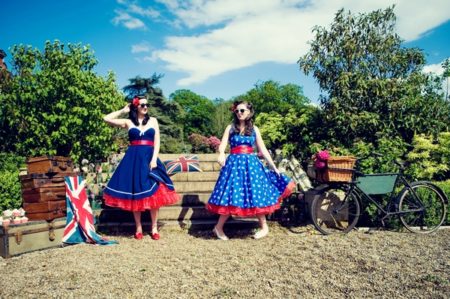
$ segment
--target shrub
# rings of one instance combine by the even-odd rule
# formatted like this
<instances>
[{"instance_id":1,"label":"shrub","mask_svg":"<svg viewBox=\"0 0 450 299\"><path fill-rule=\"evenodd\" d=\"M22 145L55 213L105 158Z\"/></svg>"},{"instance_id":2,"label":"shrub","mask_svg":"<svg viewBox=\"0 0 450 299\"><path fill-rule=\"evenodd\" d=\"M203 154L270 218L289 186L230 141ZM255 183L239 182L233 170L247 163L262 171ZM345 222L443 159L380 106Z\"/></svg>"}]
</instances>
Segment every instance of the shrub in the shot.
<instances>
[{"instance_id":1,"label":"shrub","mask_svg":"<svg viewBox=\"0 0 450 299\"><path fill-rule=\"evenodd\" d=\"M216 136L212 136L208 137L198 134L194 133L188 137L188 139L192 147L192 152L195 153L210 153L217 152L218 148L220 145L220 141Z\"/></svg>"},{"instance_id":2,"label":"shrub","mask_svg":"<svg viewBox=\"0 0 450 299\"><path fill-rule=\"evenodd\" d=\"M447 196L448 199L450 196L450 180L446 180L448 181L434 182L434 183L443 190L443 191ZM447 205L447 211L446 220L444 223L444 225L450 225L450 205Z\"/></svg>"},{"instance_id":3,"label":"shrub","mask_svg":"<svg viewBox=\"0 0 450 299\"><path fill-rule=\"evenodd\" d=\"M21 187L19 177L19 171L20 167L24 164L26 158L9 153L0 153L0 211L7 209L12 209L21 207L22 202L21 193Z\"/></svg>"},{"instance_id":4,"label":"shrub","mask_svg":"<svg viewBox=\"0 0 450 299\"><path fill-rule=\"evenodd\" d=\"M7 209L11 209L20 208L22 203L21 191L21 187L19 177L19 170L13 171L3 170L5 171L0 171L0 212Z\"/></svg>"}]
</instances>

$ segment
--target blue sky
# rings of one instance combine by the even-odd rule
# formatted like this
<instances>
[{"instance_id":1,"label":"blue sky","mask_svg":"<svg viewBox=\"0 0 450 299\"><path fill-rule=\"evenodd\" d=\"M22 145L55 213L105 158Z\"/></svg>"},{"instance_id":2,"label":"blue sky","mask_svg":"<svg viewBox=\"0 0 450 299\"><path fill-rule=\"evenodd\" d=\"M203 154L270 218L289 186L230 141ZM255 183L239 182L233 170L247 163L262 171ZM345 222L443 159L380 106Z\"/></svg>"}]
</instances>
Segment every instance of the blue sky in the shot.
<instances>
[{"instance_id":1,"label":"blue sky","mask_svg":"<svg viewBox=\"0 0 450 299\"><path fill-rule=\"evenodd\" d=\"M2 3L0 48L6 51L14 44L27 44L42 50L45 41L59 39L63 44L74 43L89 44L99 62L95 70L102 76L111 71L115 72L119 88L125 86L130 78L137 76L150 77L153 73L164 74L159 85L167 97L177 89L187 89L211 99L222 98L226 100L250 90L256 83L268 80L278 81L282 84L292 83L302 86L306 96L315 102L320 94L317 84L313 78L302 75L295 61L308 51L308 41L312 39L311 28L316 25L329 26L337 9L344 8L356 13L382 9L394 4L397 17L397 31L405 41L405 46L423 48L427 58L426 71L443 72L439 64L450 55L450 0L401 0L395 1L377 0L183 0L130 1L126 0L77 0L49 1L9 0Z\"/></svg>"}]
</instances>

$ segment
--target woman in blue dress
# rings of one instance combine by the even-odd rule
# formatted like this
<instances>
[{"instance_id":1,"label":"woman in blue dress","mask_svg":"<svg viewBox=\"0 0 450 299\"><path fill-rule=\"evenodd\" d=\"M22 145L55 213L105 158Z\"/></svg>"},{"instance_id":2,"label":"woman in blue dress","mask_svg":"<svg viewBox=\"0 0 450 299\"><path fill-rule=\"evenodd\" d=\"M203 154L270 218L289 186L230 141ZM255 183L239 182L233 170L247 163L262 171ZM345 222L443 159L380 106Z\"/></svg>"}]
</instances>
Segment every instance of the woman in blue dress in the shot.
<instances>
[{"instance_id":1,"label":"woman in blue dress","mask_svg":"<svg viewBox=\"0 0 450 299\"><path fill-rule=\"evenodd\" d=\"M158 211L161 206L173 204L179 200L179 196L176 192L163 164L158 157L160 145L160 138L159 127L157 119L148 115L148 105L146 97L137 97L122 109L111 113L103 117L106 123L127 129L130 143L124 156L104 190L103 195L106 205L119 208L133 212L136 228L135 238L139 240L143 238L141 219L141 212L150 209L152 227L151 238L157 241L160 237L157 226ZM129 119L118 118L119 116L129 112Z\"/></svg>"},{"instance_id":2,"label":"woman in blue dress","mask_svg":"<svg viewBox=\"0 0 450 299\"><path fill-rule=\"evenodd\" d=\"M244 101L235 101L232 107L234 122L226 128L220 144L218 161L222 168L218 179L207 205L208 210L220 215L217 223L213 231L220 240L229 240L222 228L230 215L245 216L255 216L259 219L260 228L253 237L257 239L267 236L269 230L265 216L280 208L280 202L292 193L295 183L277 169L262 139L258 128L253 123L254 110L252 104ZM263 165L254 152L255 145L272 169L271 171ZM225 149L230 142L230 155L225 160Z\"/></svg>"}]
</instances>

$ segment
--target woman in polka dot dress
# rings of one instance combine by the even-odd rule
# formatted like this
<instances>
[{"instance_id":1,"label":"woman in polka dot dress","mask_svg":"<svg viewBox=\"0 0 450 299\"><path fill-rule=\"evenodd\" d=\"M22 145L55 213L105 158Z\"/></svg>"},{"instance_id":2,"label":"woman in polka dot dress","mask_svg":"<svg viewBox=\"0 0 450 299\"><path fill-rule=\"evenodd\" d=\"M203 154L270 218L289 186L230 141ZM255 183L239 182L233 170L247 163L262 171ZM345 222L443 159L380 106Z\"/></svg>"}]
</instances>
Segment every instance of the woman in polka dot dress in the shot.
<instances>
[{"instance_id":1,"label":"woman in polka dot dress","mask_svg":"<svg viewBox=\"0 0 450 299\"><path fill-rule=\"evenodd\" d=\"M234 113L233 123L225 129L219 149L218 163L223 167L207 205L207 210L221 215L213 231L220 240L229 240L222 228L230 215L245 216L255 216L259 219L260 228L253 237L257 239L267 236L269 230L265 216L280 208L280 202L292 193L295 186L294 181L279 172L266 148L259 131L252 121L254 112L252 104L244 101L238 101L233 104L232 109ZM254 152L255 145L273 170L265 168ZM230 143L230 155L225 160L225 152L228 142Z\"/></svg>"}]
</instances>

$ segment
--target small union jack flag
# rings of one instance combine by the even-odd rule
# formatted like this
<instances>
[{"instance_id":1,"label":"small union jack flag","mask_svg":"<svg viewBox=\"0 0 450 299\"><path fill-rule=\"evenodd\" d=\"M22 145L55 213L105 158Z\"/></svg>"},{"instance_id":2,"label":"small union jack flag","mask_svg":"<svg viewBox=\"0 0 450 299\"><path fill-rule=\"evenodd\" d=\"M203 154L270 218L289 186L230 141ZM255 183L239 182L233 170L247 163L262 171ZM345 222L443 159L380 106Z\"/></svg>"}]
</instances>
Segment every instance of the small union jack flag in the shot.
<instances>
[{"instance_id":1,"label":"small union jack flag","mask_svg":"<svg viewBox=\"0 0 450 299\"><path fill-rule=\"evenodd\" d=\"M168 160L163 162L166 168L167 172L168 175L172 175L176 173L183 172L201 172L202 170L200 169L198 156L196 155L191 155L189 156L181 156L178 158L174 160Z\"/></svg>"},{"instance_id":2,"label":"small union jack flag","mask_svg":"<svg viewBox=\"0 0 450 299\"><path fill-rule=\"evenodd\" d=\"M65 178L67 213L67 220L63 235L62 241L67 244L88 243L104 245L116 244L116 241L110 241L103 238L96 233L93 214L86 192L85 186L85 182L81 176L75 176L71 177L67 176Z\"/></svg>"}]
</instances>

